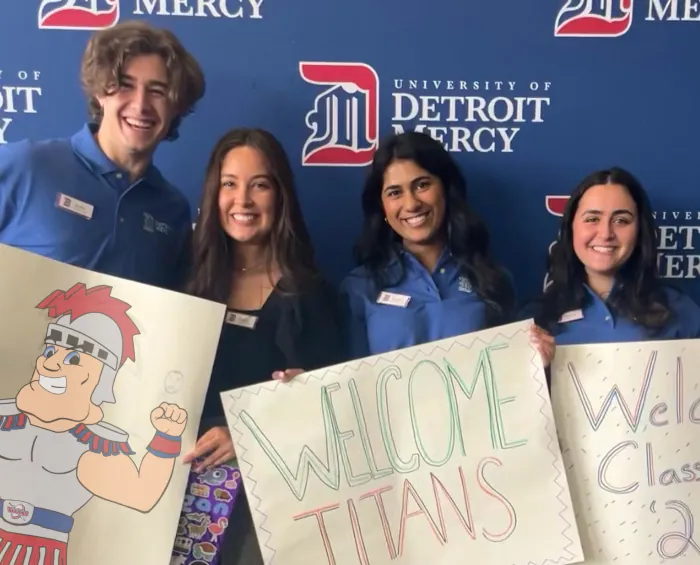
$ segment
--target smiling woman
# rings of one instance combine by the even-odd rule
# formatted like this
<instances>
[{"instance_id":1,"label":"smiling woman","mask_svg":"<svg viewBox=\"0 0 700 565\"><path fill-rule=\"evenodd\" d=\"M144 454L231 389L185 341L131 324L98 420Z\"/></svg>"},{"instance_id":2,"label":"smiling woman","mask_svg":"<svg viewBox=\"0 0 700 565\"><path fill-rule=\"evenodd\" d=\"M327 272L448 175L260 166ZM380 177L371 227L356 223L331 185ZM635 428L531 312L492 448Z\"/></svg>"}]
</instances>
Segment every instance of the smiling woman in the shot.
<instances>
[{"instance_id":1,"label":"smiling woman","mask_svg":"<svg viewBox=\"0 0 700 565\"><path fill-rule=\"evenodd\" d=\"M266 130L239 128L226 132L213 149L206 172L200 214L194 234L193 266L187 291L206 299L226 303L228 307L203 410L200 434L194 450L185 456L185 461L196 460L195 470L201 471L231 460L235 455L235 448L226 421L220 396L222 392L277 378L285 380L305 371L335 364L344 359L342 335L336 312L337 297L315 266L314 252L297 197L292 169L285 151L277 139ZM220 565L239 564L256 565L262 562L248 505L240 500L236 503L224 539Z\"/></svg>"},{"instance_id":2,"label":"smiling woman","mask_svg":"<svg viewBox=\"0 0 700 565\"><path fill-rule=\"evenodd\" d=\"M341 288L347 310L352 357L356 358L377 354L475 331L510 321L514 306L514 293L510 277L490 256L488 229L467 202L466 183L460 170L443 146L427 134L408 132L392 136L383 141L375 154L363 192L364 227L356 248L357 266L343 282Z\"/></svg>"},{"instance_id":3,"label":"smiling woman","mask_svg":"<svg viewBox=\"0 0 700 565\"><path fill-rule=\"evenodd\" d=\"M551 282L541 298L528 305L521 313L522 318L536 317L537 322L553 334L558 344L640 341L650 339L690 339L700 337L700 308L690 297L662 282L658 275L656 233L651 204L643 187L633 175L620 167L591 173L572 192L563 215L558 238L551 251L548 273Z\"/></svg>"},{"instance_id":4,"label":"smiling woman","mask_svg":"<svg viewBox=\"0 0 700 565\"><path fill-rule=\"evenodd\" d=\"M219 193L219 214L222 228L231 239L242 244L264 243L265 236L271 231L275 215L276 194L272 179L264 161L263 155L255 147L241 146L231 150L223 160L221 168L221 189ZM249 190L249 197L241 196L241 190Z\"/></svg>"},{"instance_id":5,"label":"smiling woman","mask_svg":"<svg viewBox=\"0 0 700 565\"><path fill-rule=\"evenodd\" d=\"M445 206L444 189L439 178L422 169L414 160L397 160L388 166L384 174L384 186L382 192L382 202L387 222L397 235L403 239L404 247L418 256L429 254L429 249L438 250L429 243L438 236L445 217Z\"/></svg>"}]
</instances>

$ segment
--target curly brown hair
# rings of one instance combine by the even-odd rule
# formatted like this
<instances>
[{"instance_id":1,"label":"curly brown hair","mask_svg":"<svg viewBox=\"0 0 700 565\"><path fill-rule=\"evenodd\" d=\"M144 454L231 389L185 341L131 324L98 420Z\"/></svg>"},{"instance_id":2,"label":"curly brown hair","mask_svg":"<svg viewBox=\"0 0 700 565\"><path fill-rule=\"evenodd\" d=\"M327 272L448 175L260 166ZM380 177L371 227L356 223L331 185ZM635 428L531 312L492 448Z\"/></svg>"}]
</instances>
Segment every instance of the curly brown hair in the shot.
<instances>
[{"instance_id":1,"label":"curly brown hair","mask_svg":"<svg viewBox=\"0 0 700 565\"><path fill-rule=\"evenodd\" d=\"M183 118L193 112L195 104L205 95L205 80L203 72L198 62L183 46L176 36L170 30L156 28L143 21L127 21L94 33L89 40L82 59L81 72L82 87L88 98L88 109L91 120L99 124L102 116L101 107L96 97L112 94L117 87L124 68L133 57L144 55L159 55L163 58L169 77L169 96L175 108L175 115L165 139L170 140L177 140L179 126Z\"/></svg>"}]
</instances>

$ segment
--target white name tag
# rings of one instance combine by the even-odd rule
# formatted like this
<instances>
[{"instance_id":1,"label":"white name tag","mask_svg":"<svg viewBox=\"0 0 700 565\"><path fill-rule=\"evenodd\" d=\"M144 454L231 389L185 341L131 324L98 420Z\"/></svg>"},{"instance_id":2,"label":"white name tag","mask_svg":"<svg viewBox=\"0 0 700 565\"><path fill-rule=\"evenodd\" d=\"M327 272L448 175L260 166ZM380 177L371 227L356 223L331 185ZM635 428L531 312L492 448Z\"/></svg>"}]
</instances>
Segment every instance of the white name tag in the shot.
<instances>
[{"instance_id":1,"label":"white name tag","mask_svg":"<svg viewBox=\"0 0 700 565\"><path fill-rule=\"evenodd\" d=\"M56 203L57 207L81 216L87 219L91 219L94 211L94 206L62 193L58 193Z\"/></svg>"},{"instance_id":2,"label":"white name tag","mask_svg":"<svg viewBox=\"0 0 700 565\"><path fill-rule=\"evenodd\" d=\"M411 297L409 296L382 291L377 299L377 303L382 304L395 306L402 307L406 307L410 301Z\"/></svg>"},{"instance_id":3,"label":"white name tag","mask_svg":"<svg viewBox=\"0 0 700 565\"><path fill-rule=\"evenodd\" d=\"M259 317L251 315L234 312L227 312L225 319L226 323L229 324L247 328L253 330Z\"/></svg>"},{"instance_id":4,"label":"white name tag","mask_svg":"<svg viewBox=\"0 0 700 565\"><path fill-rule=\"evenodd\" d=\"M565 323L578 320L583 319L583 311L580 309L574 310L564 313L559 320L559 323Z\"/></svg>"}]
</instances>

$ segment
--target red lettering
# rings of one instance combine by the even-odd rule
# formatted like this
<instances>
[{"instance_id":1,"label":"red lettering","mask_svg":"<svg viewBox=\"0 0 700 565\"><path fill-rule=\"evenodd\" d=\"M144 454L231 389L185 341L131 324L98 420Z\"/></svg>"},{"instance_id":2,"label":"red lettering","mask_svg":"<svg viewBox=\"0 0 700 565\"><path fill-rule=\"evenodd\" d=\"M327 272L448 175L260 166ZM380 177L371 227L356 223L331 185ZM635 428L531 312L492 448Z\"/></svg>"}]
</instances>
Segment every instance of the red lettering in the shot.
<instances>
[{"instance_id":1,"label":"red lettering","mask_svg":"<svg viewBox=\"0 0 700 565\"><path fill-rule=\"evenodd\" d=\"M316 517L324 547L328 560L329 565L335 565L335 558L331 546L323 515L324 512L337 509L339 508L339 504L335 504L326 506L299 514L292 517L296 521L312 516Z\"/></svg>"},{"instance_id":2,"label":"red lettering","mask_svg":"<svg viewBox=\"0 0 700 565\"><path fill-rule=\"evenodd\" d=\"M389 555L392 560L397 557L397 553L395 547L384 504L382 497L383 493L394 489L392 486L386 486L368 492L361 496L360 497L360 501L371 497L375 499L386 541L389 552Z\"/></svg>"},{"instance_id":3,"label":"red lettering","mask_svg":"<svg viewBox=\"0 0 700 565\"><path fill-rule=\"evenodd\" d=\"M446 540L436 525L435 522L426 508L424 503L409 480L404 479L403 497L399 535L399 540L398 551L399 555L403 555L404 544L406 531L406 523L408 519L423 514L426 516L433 532L443 546ZM408 514L408 498L409 492L420 509Z\"/></svg>"},{"instance_id":4,"label":"red lettering","mask_svg":"<svg viewBox=\"0 0 700 565\"><path fill-rule=\"evenodd\" d=\"M433 485L433 490L437 506L438 516L440 523L443 538L447 541L447 535L442 508L438 491L438 487L441 489L470 537L475 540L475 532L469 497L462 466L458 468L466 509L467 518L464 517L454 500L440 480L434 474L430 473Z\"/></svg>"},{"instance_id":5,"label":"red lettering","mask_svg":"<svg viewBox=\"0 0 700 565\"><path fill-rule=\"evenodd\" d=\"M361 565L369 565L369 561L366 550L355 506L351 498L347 501L351 524L355 541L356 549Z\"/></svg>"},{"instance_id":6,"label":"red lettering","mask_svg":"<svg viewBox=\"0 0 700 565\"><path fill-rule=\"evenodd\" d=\"M506 509L508 516L508 526L501 533L493 534L487 531L486 528L482 528L484 537L490 541L503 541L509 537L515 529L516 523L516 516L514 508L511 504L502 494L495 490L492 486L486 479L484 471L486 466L490 464L494 464L500 467L502 463L499 459L492 457L486 457L480 461L477 470L477 480L482 490L488 495L499 501Z\"/></svg>"}]
</instances>

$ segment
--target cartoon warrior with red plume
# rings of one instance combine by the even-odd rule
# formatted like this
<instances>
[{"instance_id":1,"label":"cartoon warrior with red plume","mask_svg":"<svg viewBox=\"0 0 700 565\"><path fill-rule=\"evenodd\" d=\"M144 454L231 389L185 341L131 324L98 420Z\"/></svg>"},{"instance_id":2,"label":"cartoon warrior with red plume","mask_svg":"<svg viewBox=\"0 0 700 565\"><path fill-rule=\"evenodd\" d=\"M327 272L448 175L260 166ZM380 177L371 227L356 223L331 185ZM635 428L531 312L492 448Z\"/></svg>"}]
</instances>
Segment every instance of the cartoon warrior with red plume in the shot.
<instances>
[{"instance_id":1,"label":"cartoon warrior with red plume","mask_svg":"<svg viewBox=\"0 0 700 565\"><path fill-rule=\"evenodd\" d=\"M177 405L164 403L152 410L150 416L155 432L139 467L133 461L127 433L103 420L102 403L115 403L113 388L117 373L127 359L135 362L134 339L140 332L127 313L130 305L109 295L112 287L100 286L88 290L82 283L65 292L57 290L40 302L36 308L46 309L53 322L48 325L43 353L37 358L31 379L13 399L0 401L0 565L65 565L67 560L67 541L73 525L73 515L94 496L146 513L156 505L168 486L187 421L187 413Z\"/></svg>"}]
</instances>

